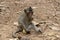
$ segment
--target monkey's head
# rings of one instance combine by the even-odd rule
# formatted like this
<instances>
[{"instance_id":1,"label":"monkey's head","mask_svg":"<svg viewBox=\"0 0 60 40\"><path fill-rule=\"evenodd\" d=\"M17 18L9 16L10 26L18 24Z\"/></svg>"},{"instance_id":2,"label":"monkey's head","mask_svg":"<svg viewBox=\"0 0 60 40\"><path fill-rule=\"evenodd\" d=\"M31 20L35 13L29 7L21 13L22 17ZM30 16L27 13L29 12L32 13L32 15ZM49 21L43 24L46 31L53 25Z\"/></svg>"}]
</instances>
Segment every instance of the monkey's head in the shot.
<instances>
[{"instance_id":1,"label":"monkey's head","mask_svg":"<svg viewBox=\"0 0 60 40\"><path fill-rule=\"evenodd\" d=\"M33 13L33 11L32 7L28 7L30 8L24 9L24 11L28 17L32 17Z\"/></svg>"}]
</instances>

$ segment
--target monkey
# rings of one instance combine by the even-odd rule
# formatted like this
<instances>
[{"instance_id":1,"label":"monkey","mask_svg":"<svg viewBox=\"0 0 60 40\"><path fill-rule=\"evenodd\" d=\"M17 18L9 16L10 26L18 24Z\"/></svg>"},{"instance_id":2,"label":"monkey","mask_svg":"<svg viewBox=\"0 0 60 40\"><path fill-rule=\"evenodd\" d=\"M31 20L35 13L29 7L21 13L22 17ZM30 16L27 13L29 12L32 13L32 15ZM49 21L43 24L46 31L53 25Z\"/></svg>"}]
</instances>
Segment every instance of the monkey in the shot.
<instances>
[{"instance_id":1,"label":"monkey","mask_svg":"<svg viewBox=\"0 0 60 40\"><path fill-rule=\"evenodd\" d=\"M39 29L32 23L33 17L32 18L33 14L33 10L32 7L30 7L25 9L24 9L22 14L20 16L18 20L18 25L20 25L16 28L19 28L17 30L13 35L17 33L22 31L24 29L26 32L26 34L29 34L31 29L36 30L34 31L39 32L43 33L39 30L41 29Z\"/></svg>"}]
</instances>

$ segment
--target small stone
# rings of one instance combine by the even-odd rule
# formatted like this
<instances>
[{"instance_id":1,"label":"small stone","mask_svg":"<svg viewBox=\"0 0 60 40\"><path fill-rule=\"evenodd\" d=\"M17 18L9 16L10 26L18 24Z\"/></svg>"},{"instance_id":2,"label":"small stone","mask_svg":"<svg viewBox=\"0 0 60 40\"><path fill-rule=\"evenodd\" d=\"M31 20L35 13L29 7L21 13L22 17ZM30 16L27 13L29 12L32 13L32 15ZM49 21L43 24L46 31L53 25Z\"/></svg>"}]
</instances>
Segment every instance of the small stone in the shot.
<instances>
[{"instance_id":1,"label":"small stone","mask_svg":"<svg viewBox=\"0 0 60 40\"><path fill-rule=\"evenodd\" d=\"M36 9L38 7L33 7L31 8Z\"/></svg>"},{"instance_id":2,"label":"small stone","mask_svg":"<svg viewBox=\"0 0 60 40\"><path fill-rule=\"evenodd\" d=\"M40 24L34 21L31 21L35 24L33 25L37 25Z\"/></svg>"},{"instance_id":3,"label":"small stone","mask_svg":"<svg viewBox=\"0 0 60 40\"><path fill-rule=\"evenodd\" d=\"M2 9L0 9L0 12L2 12Z\"/></svg>"},{"instance_id":4,"label":"small stone","mask_svg":"<svg viewBox=\"0 0 60 40\"><path fill-rule=\"evenodd\" d=\"M26 34L26 32L23 28L23 33Z\"/></svg>"},{"instance_id":5,"label":"small stone","mask_svg":"<svg viewBox=\"0 0 60 40\"><path fill-rule=\"evenodd\" d=\"M1 33L0 36L1 38Z\"/></svg>"},{"instance_id":6,"label":"small stone","mask_svg":"<svg viewBox=\"0 0 60 40\"><path fill-rule=\"evenodd\" d=\"M49 27L53 30L60 31L60 28L56 26L57 27L52 26L54 27L50 26Z\"/></svg>"},{"instance_id":7,"label":"small stone","mask_svg":"<svg viewBox=\"0 0 60 40\"><path fill-rule=\"evenodd\" d=\"M18 22L14 22L14 26L18 26Z\"/></svg>"},{"instance_id":8,"label":"small stone","mask_svg":"<svg viewBox=\"0 0 60 40\"><path fill-rule=\"evenodd\" d=\"M22 37L21 40L32 40L30 38L26 37Z\"/></svg>"},{"instance_id":9,"label":"small stone","mask_svg":"<svg viewBox=\"0 0 60 40\"><path fill-rule=\"evenodd\" d=\"M11 40L18 40L18 38L11 38L13 39L8 39Z\"/></svg>"}]
</instances>

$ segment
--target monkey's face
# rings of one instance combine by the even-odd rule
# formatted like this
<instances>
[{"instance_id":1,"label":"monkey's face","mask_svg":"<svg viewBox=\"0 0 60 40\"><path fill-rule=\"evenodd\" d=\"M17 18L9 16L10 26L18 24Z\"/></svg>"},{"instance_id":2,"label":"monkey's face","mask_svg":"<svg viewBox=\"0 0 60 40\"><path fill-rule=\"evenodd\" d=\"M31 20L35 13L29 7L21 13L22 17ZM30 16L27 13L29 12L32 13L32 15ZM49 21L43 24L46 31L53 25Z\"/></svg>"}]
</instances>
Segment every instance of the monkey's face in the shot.
<instances>
[{"instance_id":1,"label":"monkey's face","mask_svg":"<svg viewBox=\"0 0 60 40\"><path fill-rule=\"evenodd\" d=\"M30 7L26 9L24 9L25 14L26 12L27 17L31 18L33 14L33 9Z\"/></svg>"},{"instance_id":2,"label":"monkey's face","mask_svg":"<svg viewBox=\"0 0 60 40\"><path fill-rule=\"evenodd\" d=\"M30 22L31 21L33 20L33 13L31 12L29 13L27 13L27 16Z\"/></svg>"},{"instance_id":3,"label":"monkey's face","mask_svg":"<svg viewBox=\"0 0 60 40\"><path fill-rule=\"evenodd\" d=\"M32 17L33 13L34 12L31 12L27 13L27 14L29 18Z\"/></svg>"}]
</instances>

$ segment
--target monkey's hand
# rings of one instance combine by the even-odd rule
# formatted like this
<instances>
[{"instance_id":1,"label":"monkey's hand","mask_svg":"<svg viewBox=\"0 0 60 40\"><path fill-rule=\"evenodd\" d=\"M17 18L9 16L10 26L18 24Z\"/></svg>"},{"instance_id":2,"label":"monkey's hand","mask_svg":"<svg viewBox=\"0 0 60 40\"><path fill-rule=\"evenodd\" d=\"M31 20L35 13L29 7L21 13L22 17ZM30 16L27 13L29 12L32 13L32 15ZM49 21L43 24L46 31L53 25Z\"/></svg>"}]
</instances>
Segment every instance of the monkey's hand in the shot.
<instances>
[{"instance_id":1,"label":"monkey's hand","mask_svg":"<svg viewBox=\"0 0 60 40\"><path fill-rule=\"evenodd\" d=\"M29 21L32 21L33 19L34 18L30 18Z\"/></svg>"}]
</instances>

